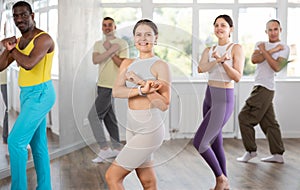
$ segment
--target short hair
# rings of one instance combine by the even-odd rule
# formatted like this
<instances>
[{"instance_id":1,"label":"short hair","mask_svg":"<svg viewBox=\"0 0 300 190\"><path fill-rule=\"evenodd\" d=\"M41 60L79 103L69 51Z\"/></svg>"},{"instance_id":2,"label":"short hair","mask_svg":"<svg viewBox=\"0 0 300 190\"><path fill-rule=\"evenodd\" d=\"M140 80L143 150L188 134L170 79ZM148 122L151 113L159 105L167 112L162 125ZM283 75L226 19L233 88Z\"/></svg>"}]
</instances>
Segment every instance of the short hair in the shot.
<instances>
[{"instance_id":1,"label":"short hair","mask_svg":"<svg viewBox=\"0 0 300 190\"><path fill-rule=\"evenodd\" d=\"M214 26L215 24L217 20L217 19L222 18L228 23L230 27L233 27L233 22L230 16L229 16L225 14L221 15L220 15L217 17L216 18L213 24Z\"/></svg>"},{"instance_id":2,"label":"short hair","mask_svg":"<svg viewBox=\"0 0 300 190\"><path fill-rule=\"evenodd\" d=\"M114 22L115 22L113 18L109 17L105 17L104 16L103 21L106 20L110 20Z\"/></svg>"},{"instance_id":3,"label":"short hair","mask_svg":"<svg viewBox=\"0 0 300 190\"><path fill-rule=\"evenodd\" d=\"M143 24L148 26L151 27L154 32L155 35L158 35L158 29L155 23L152 21L148 19L142 19L138 21L135 25L133 31L133 36L135 33L136 29L138 26Z\"/></svg>"},{"instance_id":4,"label":"short hair","mask_svg":"<svg viewBox=\"0 0 300 190\"><path fill-rule=\"evenodd\" d=\"M20 1L16 2L12 7L12 9L13 9L17 7L23 7L21 6L27 7L28 10L30 14L33 13L31 6L28 2L24 1Z\"/></svg>"},{"instance_id":5,"label":"short hair","mask_svg":"<svg viewBox=\"0 0 300 190\"><path fill-rule=\"evenodd\" d=\"M266 24L266 28L268 24L272 22L276 22L279 26L280 28L281 25L279 20L275 19L273 19L269 20Z\"/></svg>"}]
</instances>

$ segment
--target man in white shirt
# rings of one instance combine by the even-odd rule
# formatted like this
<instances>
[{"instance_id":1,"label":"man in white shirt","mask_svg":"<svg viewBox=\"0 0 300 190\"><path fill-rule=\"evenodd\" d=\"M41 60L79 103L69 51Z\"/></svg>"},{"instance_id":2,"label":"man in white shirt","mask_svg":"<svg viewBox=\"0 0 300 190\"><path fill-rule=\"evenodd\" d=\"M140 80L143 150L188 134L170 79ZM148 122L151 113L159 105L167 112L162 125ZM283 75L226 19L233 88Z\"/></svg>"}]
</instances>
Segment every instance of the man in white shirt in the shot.
<instances>
[{"instance_id":1,"label":"man in white shirt","mask_svg":"<svg viewBox=\"0 0 300 190\"><path fill-rule=\"evenodd\" d=\"M268 140L271 154L271 156L261 159L261 161L269 162L282 163L284 162L283 155L284 151L284 147L281 135L280 127L276 119L273 103L273 99L275 90L275 74L285 67L288 62L289 51L290 51L288 46L280 41L280 34L282 29L278 20L271 19L273 20L268 21L266 25L266 34L268 35L269 41L265 42L258 42L255 47L254 53L252 55L252 60L253 64L257 64L257 67L255 75L255 81L253 89L249 98L247 99L245 104L238 116L241 134L246 153L241 157L237 158L237 161L243 162L247 162L251 159L257 156L257 147L255 141L255 132L254 128L258 123Z\"/></svg>"}]
</instances>

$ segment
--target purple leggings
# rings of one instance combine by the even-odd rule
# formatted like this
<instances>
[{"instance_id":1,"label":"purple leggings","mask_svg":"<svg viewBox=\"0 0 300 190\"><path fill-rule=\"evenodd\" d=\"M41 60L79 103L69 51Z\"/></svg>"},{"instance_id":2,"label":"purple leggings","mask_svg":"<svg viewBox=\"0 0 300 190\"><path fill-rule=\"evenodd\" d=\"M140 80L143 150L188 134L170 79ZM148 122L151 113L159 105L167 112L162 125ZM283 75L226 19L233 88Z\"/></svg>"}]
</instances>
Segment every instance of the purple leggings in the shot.
<instances>
[{"instance_id":1,"label":"purple leggings","mask_svg":"<svg viewBox=\"0 0 300 190\"><path fill-rule=\"evenodd\" d=\"M228 120L232 113L234 108L234 89L219 88L215 87L207 86L206 93L203 105L203 120L198 129L195 135L193 143L194 146L210 167L213 171L216 177L223 175L227 176L226 169L226 162L224 150L223 146L222 129Z\"/></svg>"}]
</instances>

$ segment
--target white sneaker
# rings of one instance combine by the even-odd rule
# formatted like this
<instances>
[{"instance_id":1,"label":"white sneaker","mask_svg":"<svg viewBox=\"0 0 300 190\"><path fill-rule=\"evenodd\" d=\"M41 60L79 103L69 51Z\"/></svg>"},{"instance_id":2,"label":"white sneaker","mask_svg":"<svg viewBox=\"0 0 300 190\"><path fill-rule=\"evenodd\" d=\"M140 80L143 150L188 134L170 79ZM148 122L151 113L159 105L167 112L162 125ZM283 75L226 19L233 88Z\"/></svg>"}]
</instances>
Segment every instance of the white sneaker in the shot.
<instances>
[{"instance_id":1,"label":"white sneaker","mask_svg":"<svg viewBox=\"0 0 300 190\"><path fill-rule=\"evenodd\" d=\"M113 149L115 150L112 150L112 153L113 157L116 157L120 152L121 151L117 149Z\"/></svg>"},{"instance_id":2,"label":"white sneaker","mask_svg":"<svg viewBox=\"0 0 300 190\"><path fill-rule=\"evenodd\" d=\"M237 160L237 161L242 162L247 162L251 159L257 156L257 153L255 152L245 152L243 156L242 157L238 157Z\"/></svg>"},{"instance_id":3,"label":"white sneaker","mask_svg":"<svg viewBox=\"0 0 300 190\"><path fill-rule=\"evenodd\" d=\"M118 150L113 150L110 148L109 148L105 150L100 150L99 154L98 152L98 157L96 157L95 159L91 160L96 163L102 162L109 158L112 158L117 156L120 151Z\"/></svg>"},{"instance_id":4,"label":"white sneaker","mask_svg":"<svg viewBox=\"0 0 300 190\"><path fill-rule=\"evenodd\" d=\"M103 159L97 156L97 157L92 160L92 162L96 163L100 163L104 161Z\"/></svg>"},{"instance_id":5,"label":"white sneaker","mask_svg":"<svg viewBox=\"0 0 300 190\"><path fill-rule=\"evenodd\" d=\"M274 155L264 158L261 159L261 161L266 162L282 163L284 163L283 155L278 154L274 154Z\"/></svg>"}]
</instances>

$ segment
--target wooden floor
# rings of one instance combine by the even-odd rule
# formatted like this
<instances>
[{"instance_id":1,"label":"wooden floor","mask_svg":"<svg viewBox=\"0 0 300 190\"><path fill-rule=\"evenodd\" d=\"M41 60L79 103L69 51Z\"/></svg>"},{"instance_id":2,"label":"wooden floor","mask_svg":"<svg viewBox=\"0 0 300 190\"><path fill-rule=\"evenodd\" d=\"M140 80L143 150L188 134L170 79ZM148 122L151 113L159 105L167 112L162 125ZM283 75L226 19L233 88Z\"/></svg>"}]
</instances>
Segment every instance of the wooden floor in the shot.
<instances>
[{"instance_id":1,"label":"wooden floor","mask_svg":"<svg viewBox=\"0 0 300 190\"><path fill-rule=\"evenodd\" d=\"M241 140L233 139L224 139L224 145L226 153L228 174L232 190L300 190L300 161L299 157L300 153L300 139L284 139L286 151L284 155L285 160L284 164L267 163L259 161L259 158L267 156L269 153L267 141L262 139L257 140L258 148L258 158L255 158L248 163L241 163L236 161L236 157L241 156L244 152ZM214 186L214 175L203 160L192 146L189 140L182 140L176 140L166 141L155 155L156 164L155 168L158 180L158 185L160 190L207 190ZM89 146L54 160L51 161L52 183L53 190L103 190L107 189L104 178L105 171L110 166L110 161L99 164L95 164L90 161L96 155ZM142 189L134 172L125 179L125 188L129 190L138 190ZM36 178L34 169L28 169L28 190L34 190L36 185ZM0 190L8 190L10 187L10 177L0 180Z\"/></svg>"}]
</instances>

